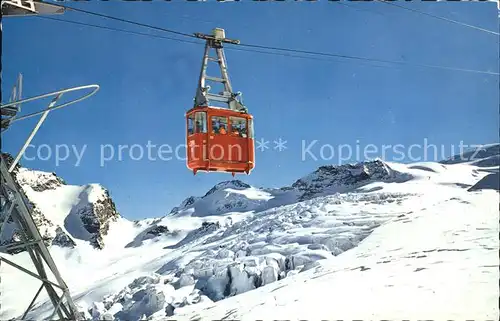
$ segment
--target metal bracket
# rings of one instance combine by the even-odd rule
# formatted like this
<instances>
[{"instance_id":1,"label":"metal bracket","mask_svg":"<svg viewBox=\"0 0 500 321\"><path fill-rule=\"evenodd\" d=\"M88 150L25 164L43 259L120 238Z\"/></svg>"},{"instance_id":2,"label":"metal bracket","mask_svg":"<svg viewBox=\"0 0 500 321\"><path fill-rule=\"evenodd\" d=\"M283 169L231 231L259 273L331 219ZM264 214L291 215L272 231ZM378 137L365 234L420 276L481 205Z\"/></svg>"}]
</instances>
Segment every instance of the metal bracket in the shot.
<instances>
[{"instance_id":1,"label":"metal bracket","mask_svg":"<svg viewBox=\"0 0 500 321\"><path fill-rule=\"evenodd\" d=\"M236 40L225 38L225 29L215 28L212 35L197 33L193 34L198 38L206 40L205 48L198 85L194 100L194 106L208 106L210 100L226 103L231 110L248 113L248 109L242 103L241 99L237 99L241 94L240 92L234 93L232 88L227 69L227 64L223 48L223 43L240 44L239 40ZM208 76L206 74L206 70L209 62L217 62L220 70L221 78ZM222 83L224 87L224 91L218 94L209 93L210 87L205 84L206 80L215 82ZM210 56L210 49L214 49L216 53L216 58Z\"/></svg>"},{"instance_id":2,"label":"metal bracket","mask_svg":"<svg viewBox=\"0 0 500 321\"><path fill-rule=\"evenodd\" d=\"M1 123L2 131L6 130L13 122L33 117L37 115L45 113L46 111L53 110L68 106L81 101L95 94L99 90L99 86L95 84L89 85L70 88L61 90L16 101L12 101L6 104L0 105L1 114L7 116L7 118L2 118ZM84 89L89 89L91 88L95 90L86 95L63 104L57 105L52 104L48 107L42 110L35 112L30 113L25 115L19 116L17 114L20 110L13 106L19 106L23 103L25 103L40 99L45 98L56 95L60 97L65 93L76 91Z\"/></svg>"},{"instance_id":3,"label":"metal bracket","mask_svg":"<svg viewBox=\"0 0 500 321\"><path fill-rule=\"evenodd\" d=\"M1 123L3 128L5 122L5 126L8 126L9 120L14 119L15 116L20 112L20 108L21 104L17 102L14 105L3 108L0 109L0 113L2 117ZM19 74L17 81L12 90L11 96L9 100L9 103L15 102L21 99L22 95L22 74Z\"/></svg>"},{"instance_id":4,"label":"metal bracket","mask_svg":"<svg viewBox=\"0 0 500 321\"><path fill-rule=\"evenodd\" d=\"M65 8L57 5L44 2L37 0L1 0L1 10L2 16L7 17L15 17L35 15L54 14L62 14L65 12Z\"/></svg>"}]
</instances>

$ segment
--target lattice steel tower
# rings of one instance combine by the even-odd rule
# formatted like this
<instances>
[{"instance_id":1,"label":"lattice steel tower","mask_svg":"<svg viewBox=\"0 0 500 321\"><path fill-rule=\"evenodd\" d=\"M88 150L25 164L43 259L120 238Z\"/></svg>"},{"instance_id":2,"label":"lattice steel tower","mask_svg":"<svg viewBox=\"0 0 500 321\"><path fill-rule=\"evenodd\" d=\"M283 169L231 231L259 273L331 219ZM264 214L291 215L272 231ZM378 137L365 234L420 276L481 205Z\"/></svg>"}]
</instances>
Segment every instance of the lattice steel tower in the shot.
<instances>
[{"instance_id":1,"label":"lattice steel tower","mask_svg":"<svg viewBox=\"0 0 500 321\"><path fill-rule=\"evenodd\" d=\"M8 103L0 104L2 141L4 138L4 134L14 122L41 115L39 120L24 144L14 159L8 159L2 155L0 161L1 178L0 195L0 240L5 239L13 240L0 246L0 264L5 263L41 281L41 285L25 312L20 318L25 319L32 310L37 298L44 289L54 309L48 320L82 320L82 315L78 311L70 295L69 289L58 270L54 261L33 219L31 206L21 187L16 183L15 174L16 167L25 150L47 117L50 111L70 105L92 96L100 88L97 84L66 89L25 99L22 99L22 75L20 74ZM38 1L28 0L1 0L2 17L19 17L31 15L50 14L61 14L65 12L63 7ZM28 267L17 264L8 259L3 253L10 253L23 248L28 254L37 272L32 272ZM51 96L55 96L47 107L42 110L21 115L21 105ZM64 103L57 104L64 93L92 88L90 93L80 98ZM17 233L14 238L12 229L5 227L14 225ZM38 316L31 315L30 319L41 320ZM8 296L10 293L0 293L0 296ZM51 275L56 281L49 281Z\"/></svg>"}]
</instances>

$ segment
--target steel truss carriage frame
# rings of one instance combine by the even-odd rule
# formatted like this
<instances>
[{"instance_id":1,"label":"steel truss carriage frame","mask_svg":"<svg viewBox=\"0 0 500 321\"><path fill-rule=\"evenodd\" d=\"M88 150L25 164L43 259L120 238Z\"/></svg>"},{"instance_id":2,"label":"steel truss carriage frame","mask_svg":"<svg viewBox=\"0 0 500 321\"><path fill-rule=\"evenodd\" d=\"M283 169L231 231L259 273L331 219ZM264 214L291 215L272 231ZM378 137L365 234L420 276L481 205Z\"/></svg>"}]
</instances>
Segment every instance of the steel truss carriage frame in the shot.
<instances>
[{"instance_id":1,"label":"steel truss carriage frame","mask_svg":"<svg viewBox=\"0 0 500 321\"><path fill-rule=\"evenodd\" d=\"M17 84L14 88L11 102L1 105L2 123L2 133L9 129L11 124L16 121L40 115L41 116L31 133L14 159L10 160L2 154L0 161L1 178L0 199L1 205L0 222L4 223L0 226L0 237L4 236L5 228L11 221L18 230L19 240L0 246L0 253L11 253L16 250L25 249L29 255L35 268L36 272L13 262L5 257L0 257L0 260L29 275L43 282L21 318L25 319L33 307L42 290L45 289L54 308L53 315L48 319L52 320L57 315L60 320L77 320L81 319L77 309L70 295L68 287L64 281L32 217L32 208L24 192L14 178L17 165L25 150L30 143L49 114L53 110L68 106L87 98L94 94L99 89L99 85L93 85L70 88L26 99L20 99L22 82L20 76ZM50 96L55 96L44 110L17 117L17 115L21 110L21 104ZM88 94L66 103L56 105L60 98L66 93L89 88L94 90ZM56 281L49 281L50 273ZM63 293L58 293L56 289Z\"/></svg>"}]
</instances>

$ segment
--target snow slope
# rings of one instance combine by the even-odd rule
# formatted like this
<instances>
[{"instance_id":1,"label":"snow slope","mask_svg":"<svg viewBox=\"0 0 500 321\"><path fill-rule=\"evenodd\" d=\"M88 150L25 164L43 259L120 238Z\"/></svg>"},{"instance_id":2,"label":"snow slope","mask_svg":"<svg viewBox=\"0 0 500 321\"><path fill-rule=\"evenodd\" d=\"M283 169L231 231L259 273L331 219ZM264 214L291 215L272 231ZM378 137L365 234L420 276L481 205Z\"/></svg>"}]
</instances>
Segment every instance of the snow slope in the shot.
<instances>
[{"instance_id":1,"label":"snow slope","mask_svg":"<svg viewBox=\"0 0 500 321\"><path fill-rule=\"evenodd\" d=\"M414 212L408 213L379 227L357 247L330 260L326 260L318 267L248 293L199 309L195 306L179 309L177 319L188 319L219 320L223 318L242 320L300 320L333 318L338 319L406 319L447 320L451 319L498 320L498 205L498 195L492 191L476 194L453 191L453 198L436 197L433 203L428 203Z\"/></svg>"},{"instance_id":2,"label":"snow slope","mask_svg":"<svg viewBox=\"0 0 500 321\"><path fill-rule=\"evenodd\" d=\"M401 318L498 319L498 192L493 189L470 189L490 173L470 163L444 164L435 163L401 164L376 161L352 165L324 166L283 189L268 189L253 187L239 181L222 182L201 197L190 197L164 217L133 222L118 217L102 240L106 246L99 250L84 240L73 248L51 245L51 251L78 305L87 318L96 320L183 319L203 320L276 318L293 320L314 318L359 319ZM38 282L2 264L1 302L0 319L6 319L20 315L31 299L26 293L36 293ZM44 297L30 316L36 319L47 317L51 313ZM15 262L28 264L26 253L6 255Z\"/></svg>"}]
</instances>

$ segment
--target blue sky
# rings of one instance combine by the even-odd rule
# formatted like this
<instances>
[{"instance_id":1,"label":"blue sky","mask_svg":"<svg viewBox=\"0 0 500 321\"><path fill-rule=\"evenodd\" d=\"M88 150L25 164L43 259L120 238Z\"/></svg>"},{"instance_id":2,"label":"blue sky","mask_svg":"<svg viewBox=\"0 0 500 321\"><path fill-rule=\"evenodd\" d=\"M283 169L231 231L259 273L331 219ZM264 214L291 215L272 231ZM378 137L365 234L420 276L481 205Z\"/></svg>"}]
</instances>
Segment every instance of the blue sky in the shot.
<instances>
[{"instance_id":1,"label":"blue sky","mask_svg":"<svg viewBox=\"0 0 500 321\"><path fill-rule=\"evenodd\" d=\"M33 157L37 148L46 143L52 148L53 158L21 161L25 166L55 172L71 184L100 183L109 189L122 215L131 219L164 215L189 195L202 195L220 180L232 179L230 175L201 173L195 176L186 168L184 160L133 160L125 148L122 161L118 160L118 145L140 144L146 150L146 144L177 146L184 143L185 127L184 113L192 104L203 50L202 46L81 26L32 17L3 19L3 92L6 97L19 71L24 74L24 97L80 85L99 84L101 88L95 96L66 109L51 113L32 143L36 147L27 151L27 157ZM321 165L362 160L363 154L340 161L339 145L348 144L363 151L364 145L373 144L380 150L368 156L381 156L382 145L403 144L406 151L413 144L434 144L444 146L445 157L450 155L452 145L487 143L498 142L499 76L488 75L372 63L364 63L335 59L305 59L227 50L228 66L234 89L243 92L244 102L254 116L256 137L270 141L269 149L256 152L256 167L250 176L238 176L242 180L255 186L278 187L287 185ZM498 36L421 15L379 3L350 3L351 8L326 1L314 3L214 3L162 2L145 3L91 1L87 3L70 3L75 7L189 33L198 32L209 33L213 27L225 27L227 36L248 43L445 66L499 72ZM495 3L438 3L400 2L405 6L457 20L498 32L498 13ZM172 35L76 12L69 12L57 18L167 36ZM2 138L3 151L15 152L37 121L33 119L15 124ZM57 165L54 156L56 145L74 146L79 150L87 145L79 166L74 153ZM100 145L115 145L115 160L100 164ZM302 159L302 141L307 147L314 140L318 141L310 150L319 159L315 160L308 154ZM281 138L287 141L285 151L275 150L273 141ZM424 157L422 148L414 148L411 157ZM332 147L336 154L330 159L321 159L320 146L327 158ZM387 161L401 155L389 150L385 154ZM34 110L43 106L31 102L25 109Z\"/></svg>"}]
</instances>

